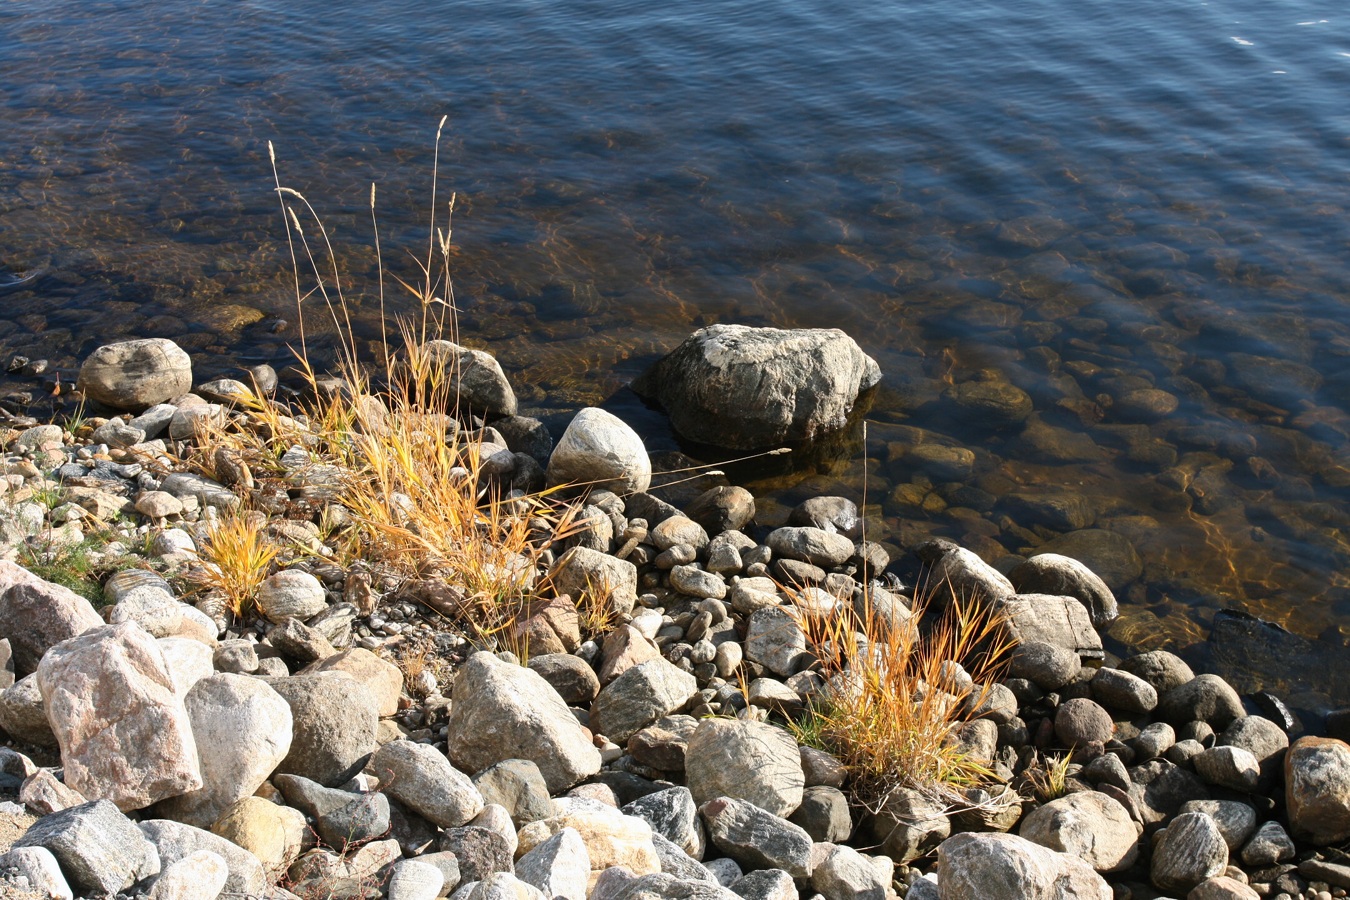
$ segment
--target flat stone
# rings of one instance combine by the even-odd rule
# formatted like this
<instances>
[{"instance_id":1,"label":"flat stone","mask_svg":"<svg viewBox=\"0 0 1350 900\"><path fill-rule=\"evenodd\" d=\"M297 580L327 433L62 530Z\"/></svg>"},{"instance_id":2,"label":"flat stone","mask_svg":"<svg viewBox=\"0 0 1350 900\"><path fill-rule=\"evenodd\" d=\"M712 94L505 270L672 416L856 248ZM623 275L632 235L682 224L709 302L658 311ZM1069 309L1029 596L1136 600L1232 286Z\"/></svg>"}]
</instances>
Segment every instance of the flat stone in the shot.
<instances>
[{"instance_id":1,"label":"flat stone","mask_svg":"<svg viewBox=\"0 0 1350 900\"><path fill-rule=\"evenodd\" d=\"M109 800L98 800L57 812L39 819L14 844L12 848L43 847L55 857L71 888L82 894L112 894L130 887L134 882L159 873L161 862L154 847L128 818Z\"/></svg>"}]
</instances>

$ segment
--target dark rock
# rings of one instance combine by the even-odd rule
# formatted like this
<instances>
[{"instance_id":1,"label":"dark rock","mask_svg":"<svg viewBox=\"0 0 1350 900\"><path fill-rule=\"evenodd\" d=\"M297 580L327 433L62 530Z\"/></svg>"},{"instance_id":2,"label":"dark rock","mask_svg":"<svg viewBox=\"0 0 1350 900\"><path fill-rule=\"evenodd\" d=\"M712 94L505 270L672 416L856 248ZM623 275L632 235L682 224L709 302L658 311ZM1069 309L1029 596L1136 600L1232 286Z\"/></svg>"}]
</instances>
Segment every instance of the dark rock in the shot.
<instances>
[{"instance_id":1,"label":"dark rock","mask_svg":"<svg viewBox=\"0 0 1350 900\"><path fill-rule=\"evenodd\" d=\"M816 842L841 843L848 840L852 833L853 826L847 799L841 790L834 787L817 786L804 789L801 805L788 818L807 832Z\"/></svg>"},{"instance_id":2,"label":"dark rock","mask_svg":"<svg viewBox=\"0 0 1350 900\"><path fill-rule=\"evenodd\" d=\"M479 826L464 826L443 831L438 842L438 850L454 853L459 865L462 883L484 880L493 873L514 873L512 849L505 838L496 832Z\"/></svg>"},{"instance_id":3,"label":"dark rock","mask_svg":"<svg viewBox=\"0 0 1350 900\"><path fill-rule=\"evenodd\" d=\"M675 431L687 439L706 444L741 449L757 449L810 440L844 426L860 394L880 381L880 369L845 335L836 329L788 330L717 324L698 331L633 383L634 391L659 403L668 413Z\"/></svg>"},{"instance_id":4,"label":"dark rock","mask_svg":"<svg viewBox=\"0 0 1350 900\"><path fill-rule=\"evenodd\" d=\"M781 868L797 879L810 878L813 841L809 834L798 826L743 800L721 797L704 804L700 809L712 841L721 851L742 865L754 869Z\"/></svg>"}]
</instances>

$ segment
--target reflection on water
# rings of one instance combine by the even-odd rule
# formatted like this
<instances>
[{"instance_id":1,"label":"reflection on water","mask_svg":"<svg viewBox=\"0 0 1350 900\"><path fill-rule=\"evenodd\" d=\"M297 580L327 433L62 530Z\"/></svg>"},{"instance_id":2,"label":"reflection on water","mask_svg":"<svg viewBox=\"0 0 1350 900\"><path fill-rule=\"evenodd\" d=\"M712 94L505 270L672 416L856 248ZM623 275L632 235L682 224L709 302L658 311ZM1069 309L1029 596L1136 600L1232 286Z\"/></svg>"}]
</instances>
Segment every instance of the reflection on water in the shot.
<instances>
[{"instance_id":1,"label":"reflection on water","mask_svg":"<svg viewBox=\"0 0 1350 900\"><path fill-rule=\"evenodd\" d=\"M203 377L245 361L283 361L296 332L265 144L276 142L284 178L323 210L366 341L378 340L367 191L379 181L385 257L406 278L416 267L392 247L424 247L433 123L449 112L440 184L456 191L456 286L464 335L497 353L532 412L556 424L578 405L604 402L636 422L657 452L677 449L660 416L642 408L623 386L695 327L716 321L845 328L887 373L873 404L866 447L780 472L738 472L765 496L765 521L816 491L866 495L875 534L901 547L928 534L952 537L992 560L1046 546L1072 549L1115 577L1124 615L1111 636L1122 646L1181 646L1205 635L1215 612L1230 605L1340 643L1350 626L1345 493L1350 484L1350 326L1345 319L1348 185L1342 100L1350 73L1350 33L1342 21L1252 0L1205 4L1030 3L915 3L736 0L417 4L59 2L0 6L0 109L0 349L71 368L98 343L121 336L170 336L194 354ZM975 395L1003 399L1003 427L967 412ZM38 283L16 286L20 274L45 267Z\"/></svg>"}]
</instances>

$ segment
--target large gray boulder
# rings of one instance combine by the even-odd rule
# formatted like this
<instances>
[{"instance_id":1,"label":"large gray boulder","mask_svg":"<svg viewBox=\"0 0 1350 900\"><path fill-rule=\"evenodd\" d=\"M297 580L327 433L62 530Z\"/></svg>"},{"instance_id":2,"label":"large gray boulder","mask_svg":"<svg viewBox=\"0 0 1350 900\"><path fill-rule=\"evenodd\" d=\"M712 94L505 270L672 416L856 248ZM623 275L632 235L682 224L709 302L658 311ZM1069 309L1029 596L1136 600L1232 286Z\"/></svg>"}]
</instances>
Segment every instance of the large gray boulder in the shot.
<instances>
[{"instance_id":1,"label":"large gray boulder","mask_svg":"<svg viewBox=\"0 0 1350 900\"><path fill-rule=\"evenodd\" d=\"M634 382L634 390L665 408L677 433L690 441L736 449L758 449L808 441L844 426L861 393L879 383L880 367L848 336L836 329L807 329L785 330L722 324L701 328Z\"/></svg>"},{"instance_id":2,"label":"large gray boulder","mask_svg":"<svg viewBox=\"0 0 1350 900\"><path fill-rule=\"evenodd\" d=\"M1150 868L1150 876L1154 886L1163 891L1187 892L1204 880L1223 873L1229 862L1229 849L1214 818L1203 812L1187 812L1179 815L1162 831L1154 847Z\"/></svg>"},{"instance_id":3,"label":"large gray boulder","mask_svg":"<svg viewBox=\"0 0 1350 900\"><path fill-rule=\"evenodd\" d=\"M737 719L708 718L702 721L689 740L685 761L687 783L696 803L701 805L722 796L745 800L777 816L787 817L801 804L805 782L800 751L795 740L785 731L769 724Z\"/></svg>"},{"instance_id":4,"label":"large gray boulder","mask_svg":"<svg viewBox=\"0 0 1350 900\"><path fill-rule=\"evenodd\" d=\"M84 361L78 377L77 387L89 399L117 410L139 411L189 392L192 386L191 361L187 353L170 339L152 338L121 342L101 346Z\"/></svg>"},{"instance_id":5,"label":"large gray boulder","mask_svg":"<svg viewBox=\"0 0 1350 900\"><path fill-rule=\"evenodd\" d=\"M540 675L529 669L504 662L486 651L473 654L456 675L448 724L447 755L459 769L474 773L507 759L529 759L536 763L551 793L557 793L598 772L601 766L600 754L559 695Z\"/></svg>"},{"instance_id":6,"label":"large gray boulder","mask_svg":"<svg viewBox=\"0 0 1350 900\"><path fill-rule=\"evenodd\" d=\"M610 490L622 494L647 491L651 481L651 463L643 442L632 428L612 414L599 408L589 407L579 411L570 423L551 454L547 469L548 484L553 485L586 485Z\"/></svg>"},{"instance_id":7,"label":"large gray boulder","mask_svg":"<svg viewBox=\"0 0 1350 900\"><path fill-rule=\"evenodd\" d=\"M941 900L1109 900L1114 895L1107 882L1082 860L1041 846L1018 836L1000 833L962 833L949 838L938 847L938 895Z\"/></svg>"},{"instance_id":8,"label":"large gray boulder","mask_svg":"<svg viewBox=\"0 0 1350 900\"><path fill-rule=\"evenodd\" d=\"M266 683L250 676L220 673L198 681L187 694L185 704L200 759L203 784L202 789L163 801L158 809L160 815L207 829L234 803L252 795L286 757L292 744L293 724L291 709L285 699Z\"/></svg>"},{"instance_id":9,"label":"large gray boulder","mask_svg":"<svg viewBox=\"0 0 1350 900\"><path fill-rule=\"evenodd\" d=\"M289 752L277 768L279 772L300 775L327 786L338 786L360 772L376 747L375 735L378 724L378 699L365 685L344 674L323 673L270 678L265 680L289 705L292 717L292 739Z\"/></svg>"},{"instance_id":10,"label":"large gray boulder","mask_svg":"<svg viewBox=\"0 0 1350 900\"><path fill-rule=\"evenodd\" d=\"M49 649L37 670L37 680L51 726L60 744L66 783L86 797L111 800L122 810L140 809L158 801L202 788L203 782L191 724L158 643L137 624L131 622L94 629Z\"/></svg>"}]
</instances>

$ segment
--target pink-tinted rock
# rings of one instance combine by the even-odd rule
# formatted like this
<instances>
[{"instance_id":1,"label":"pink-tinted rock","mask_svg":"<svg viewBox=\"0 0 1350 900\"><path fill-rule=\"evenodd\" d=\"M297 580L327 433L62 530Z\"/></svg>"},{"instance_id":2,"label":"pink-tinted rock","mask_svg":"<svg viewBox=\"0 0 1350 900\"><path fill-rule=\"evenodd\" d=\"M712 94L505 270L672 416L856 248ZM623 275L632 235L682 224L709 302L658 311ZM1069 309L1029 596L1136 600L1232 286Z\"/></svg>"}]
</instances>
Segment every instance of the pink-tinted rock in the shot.
<instances>
[{"instance_id":1,"label":"pink-tinted rock","mask_svg":"<svg viewBox=\"0 0 1350 900\"><path fill-rule=\"evenodd\" d=\"M87 600L65 587L45 581L12 562L0 561L0 638L8 639L12 648L15 673L20 677L35 670L44 653L56 644L103 625L103 621Z\"/></svg>"},{"instance_id":2,"label":"pink-tinted rock","mask_svg":"<svg viewBox=\"0 0 1350 900\"><path fill-rule=\"evenodd\" d=\"M164 799L203 787L196 745L187 715L157 641L139 626L131 622L98 628L54 646L38 666L37 679L49 720L60 745L67 784L88 798L112 800L121 810L139 809Z\"/></svg>"}]
</instances>

